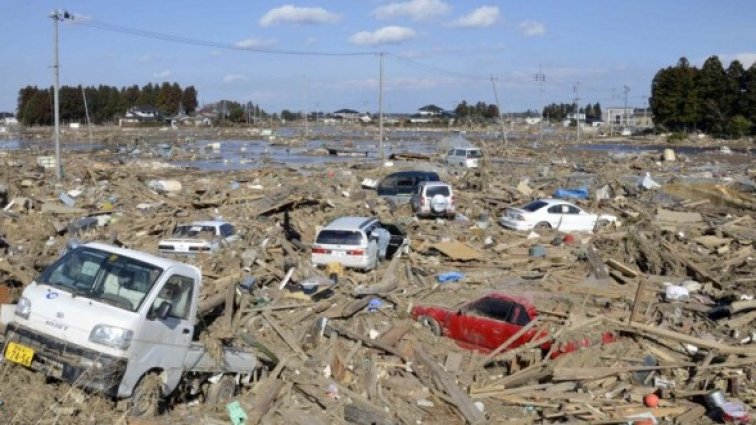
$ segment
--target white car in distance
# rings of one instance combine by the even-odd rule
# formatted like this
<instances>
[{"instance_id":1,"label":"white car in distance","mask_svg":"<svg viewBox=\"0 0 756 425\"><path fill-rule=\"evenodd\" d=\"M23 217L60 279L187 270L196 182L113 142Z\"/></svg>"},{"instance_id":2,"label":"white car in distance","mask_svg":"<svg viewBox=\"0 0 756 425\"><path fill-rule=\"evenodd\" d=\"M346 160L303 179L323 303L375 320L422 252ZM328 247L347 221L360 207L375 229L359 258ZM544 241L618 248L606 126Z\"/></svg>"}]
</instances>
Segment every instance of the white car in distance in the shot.
<instances>
[{"instance_id":1,"label":"white car in distance","mask_svg":"<svg viewBox=\"0 0 756 425\"><path fill-rule=\"evenodd\" d=\"M215 252L239 238L233 225L224 221L198 221L190 223L177 226L174 230L170 238L161 240L158 245L158 249L161 254L193 254Z\"/></svg>"},{"instance_id":2,"label":"white car in distance","mask_svg":"<svg viewBox=\"0 0 756 425\"><path fill-rule=\"evenodd\" d=\"M592 231L597 228L603 227L617 221L617 217L612 215L598 214L589 213L574 204L558 199L540 199L518 208L506 208L499 221L501 225L507 228L521 231L555 229L561 231Z\"/></svg>"}]
</instances>

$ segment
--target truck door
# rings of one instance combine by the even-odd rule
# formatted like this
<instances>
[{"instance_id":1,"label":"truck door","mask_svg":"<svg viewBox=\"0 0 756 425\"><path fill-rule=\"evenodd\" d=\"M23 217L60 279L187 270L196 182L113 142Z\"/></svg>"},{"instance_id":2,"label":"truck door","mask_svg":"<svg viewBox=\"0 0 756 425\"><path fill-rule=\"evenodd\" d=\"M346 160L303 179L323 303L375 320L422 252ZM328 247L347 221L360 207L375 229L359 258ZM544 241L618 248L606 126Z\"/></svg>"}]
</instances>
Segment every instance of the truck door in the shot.
<instances>
[{"instance_id":1,"label":"truck door","mask_svg":"<svg viewBox=\"0 0 756 425\"><path fill-rule=\"evenodd\" d=\"M141 365L146 369L142 372L158 367L164 371L166 379L164 390L172 390L180 380L183 370L183 365L188 347L193 340L193 303L196 287L194 279L180 274L171 274L164 282L151 303L146 315L146 319L135 336L133 354L136 358L136 365ZM164 320L156 317L156 312L163 302L171 303L171 311Z\"/></svg>"}]
</instances>

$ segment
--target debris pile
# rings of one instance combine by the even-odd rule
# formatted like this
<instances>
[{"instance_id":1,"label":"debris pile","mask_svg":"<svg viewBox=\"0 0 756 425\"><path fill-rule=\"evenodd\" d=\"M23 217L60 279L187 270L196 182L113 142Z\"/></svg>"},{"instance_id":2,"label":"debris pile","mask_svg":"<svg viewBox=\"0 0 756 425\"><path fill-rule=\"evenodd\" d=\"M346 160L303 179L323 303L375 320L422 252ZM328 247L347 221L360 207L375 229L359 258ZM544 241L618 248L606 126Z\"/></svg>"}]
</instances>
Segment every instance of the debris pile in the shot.
<instances>
[{"instance_id":1,"label":"debris pile","mask_svg":"<svg viewBox=\"0 0 756 425\"><path fill-rule=\"evenodd\" d=\"M208 321L199 339L209 346L220 340L257 347L268 369L227 406L198 405L171 399L162 416L152 420L134 419L112 407L106 399L44 378L7 362L0 365L0 418L17 423L245 423L353 424L486 423L748 423L756 404L756 279L754 254L756 197L748 163L731 154L726 162L711 162L707 156L649 153L616 155L557 147L506 147L480 142L486 154L480 169L446 168L436 156L429 160L455 189L456 216L451 219L416 219L409 205L386 201L372 189L390 171L382 165L356 161L297 168L272 167L226 172L182 168L129 156L72 154L66 161L66 181L57 184L51 171L37 165L32 154L13 163L0 215L0 295L3 304L15 303L22 289L72 241L96 240L157 254L157 243L181 223L218 218L234 224L241 239L219 251L185 259L201 268L205 279L198 321ZM493 291L521 297L536 307L538 314L494 350L471 350L411 317L413 306L440 304L466 316L464 304ZM354 271L332 264L325 268L312 267L309 249L320 227L340 216L375 216L404 227L412 243L409 254L398 254L371 272ZM551 196L565 196L580 207L618 215L619 223L592 232L564 233L551 228L515 233L495 223L504 208Z\"/></svg>"}]
</instances>

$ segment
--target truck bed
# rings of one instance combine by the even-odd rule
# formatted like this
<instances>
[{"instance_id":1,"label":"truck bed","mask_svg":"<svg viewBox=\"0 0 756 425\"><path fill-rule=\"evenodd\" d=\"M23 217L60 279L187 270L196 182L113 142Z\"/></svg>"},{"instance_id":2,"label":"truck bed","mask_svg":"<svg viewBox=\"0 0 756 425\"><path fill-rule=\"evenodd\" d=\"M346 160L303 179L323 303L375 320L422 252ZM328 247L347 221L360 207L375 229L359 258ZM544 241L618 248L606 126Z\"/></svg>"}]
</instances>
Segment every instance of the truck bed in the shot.
<instances>
[{"instance_id":1,"label":"truck bed","mask_svg":"<svg viewBox=\"0 0 756 425\"><path fill-rule=\"evenodd\" d=\"M206 348L200 343L193 343L189 346L184 363L185 370L189 372L205 372L218 373L223 372L246 373L251 373L257 365L257 358L252 350L235 347L224 347L222 354L222 362L217 362L215 358L209 354Z\"/></svg>"}]
</instances>

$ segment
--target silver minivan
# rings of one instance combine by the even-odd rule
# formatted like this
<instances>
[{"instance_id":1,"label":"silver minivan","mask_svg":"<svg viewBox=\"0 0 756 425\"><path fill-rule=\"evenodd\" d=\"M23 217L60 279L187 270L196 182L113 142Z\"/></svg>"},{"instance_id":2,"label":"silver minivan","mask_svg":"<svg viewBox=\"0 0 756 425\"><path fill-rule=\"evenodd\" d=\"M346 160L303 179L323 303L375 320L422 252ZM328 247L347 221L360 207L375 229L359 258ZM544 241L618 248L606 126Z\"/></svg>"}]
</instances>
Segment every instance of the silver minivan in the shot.
<instances>
[{"instance_id":1,"label":"silver minivan","mask_svg":"<svg viewBox=\"0 0 756 425\"><path fill-rule=\"evenodd\" d=\"M476 168L480 166L480 162L482 158L482 153L481 149L473 147L460 147L449 150L446 157L446 164L450 166L458 166L470 168Z\"/></svg>"}]
</instances>

